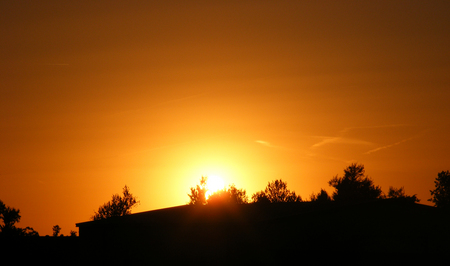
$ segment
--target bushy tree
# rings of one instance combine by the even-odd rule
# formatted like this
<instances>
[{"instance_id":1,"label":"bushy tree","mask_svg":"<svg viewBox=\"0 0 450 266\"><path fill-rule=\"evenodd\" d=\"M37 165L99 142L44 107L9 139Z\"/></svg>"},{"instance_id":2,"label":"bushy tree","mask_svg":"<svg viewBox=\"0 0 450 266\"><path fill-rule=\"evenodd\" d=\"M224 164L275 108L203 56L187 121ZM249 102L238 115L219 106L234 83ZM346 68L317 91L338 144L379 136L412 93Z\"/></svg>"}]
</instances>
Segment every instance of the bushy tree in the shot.
<instances>
[{"instance_id":1,"label":"bushy tree","mask_svg":"<svg viewBox=\"0 0 450 266\"><path fill-rule=\"evenodd\" d=\"M15 224L19 222L21 217L20 210L7 206L0 200L0 235L7 237L12 237L35 236L39 236L38 232L36 232L32 227L20 228L16 227Z\"/></svg>"},{"instance_id":2,"label":"bushy tree","mask_svg":"<svg viewBox=\"0 0 450 266\"><path fill-rule=\"evenodd\" d=\"M429 201L433 202L436 207L443 208L449 208L450 210L450 171L446 170L448 171L443 171L439 173L438 172L438 176L434 182L435 184L435 188L434 190L430 190L431 194L432 197L427 201Z\"/></svg>"},{"instance_id":3,"label":"bushy tree","mask_svg":"<svg viewBox=\"0 0 450 266\"><path fill-rule=\"evenodd\" d=\"M0 199L0 221L1 219L0 227L0 231L5 235L15 235L20 234L21 229L19 229L15 227L15 223L19 222L21 217L19 209L12 208L8 206L6 206Z\"/></svg>"},{"instance_id":4,"label":"bushy tree","mask_svg":"<svg viewBox=\"0 0 450 266\"><path fill-rule=\"evenodd\" d=\"M202 176L200 180L200 184L195 187L190 187L191 193L187 195L190 197L189 205L204 205L207 203L206 200L206 194L207 190L206 186L207 182L207 177Z\"/></svg>"},{"instance_id":5,"label":"bushy tree","mask_svg":"<svg viewBox=\"0 0 450 266\"><path fill-rule=\"evenodd\" d=\"M332 196L333 200L341 202L357 202L378 199L382 197L382 192L381 187L374 185L373 180L365 175L364 165L355 163L347 167L344 171L344 176L342 177L335 176L328 182L330 186L334 187L335 189Z\"/></svg>"},{"instance_id":6,"label":"bushy tree","mask_svg":"<svg viewBox=\"0 0 450 266\"><path fill-rule=\"evenodd\" d=\"M22 230L21 235L24 236L39 237L39 233L36 231L31 227L25 227L24 229L20 229Z\"/></svg>"},{"instance_id":7,"label":"bushy tree","mask_svg":"<svg viewBox=\"0 0 450 266\"><path fill-rule=\"evenodd\" d=\"M321 190L317 195L313 193L311 196L311 202L328 202L332 201L331 197L328 194L324 189L321 189Z\"/></svg>"},{"instance_id":8,"label":"bushy tree","mask_svg":"<svg viewBox=\"0 0 450 266\"><path fill-rule=\"evenodd\" d=\"M56 225L52 227L52 232L53 230L52 236L55 237L59 236L61 229L62 228L58 225Z\"/></svg>"},{"instance_id":9,"label":"bushy tree","mask_svg":"<svg viewBox=\"0 0 450 266\"><path fill-rule=\"evenodd\" d=\"M416 203L420 202L420 199L417 198L416 194L412 195L413 196L406 195L404 188L404 187L399 188L395 188L391 186L390 185L388 193L386 197L386 198L395 199L403 199L407 201L414 202L412 203L418 202Z\"/></svg>"},{"instance_id":10,"label":"bushy tree","mask_svg":"<svg viewBox=\"0 0 450 266\"><path fill-rule=\"evenodd\" d=\"M110 201L99 207L98 211L91 217L91 220L97 220L106 219L112 217L122 216L126 215L131 214L131 209L140 202L130 193L129 189L126 185L123 189L123 196L116 194L113 195L111 201Z\"/></svg>"},{"instance_id":11,"label":"bushy tree","mask_svg":"<svg viewBox=\"0 0 450 266\"><path fill-rule=\"evenodd\" d=\"M258 192L252 195L253 202L257 203L266 202L274 203L281 202L301 202L302 198L293 191L287 190L287 183L281 180L274 180L276 181L269 182L264 191Z\"/></svg>"},{"instance_id":12,"label":"bushy tree","mask_svg":"<svg viewBox=\"0 0 450 266\"><path fill-rule=\"evenodd\" d=\"M228 189L225 189L219 190L210 195L207 201L207 204L244 204L248 203L248 198L244 189L237 189L233 183L232 185L230 185Z\"/></svg>"},{"instance_id":13,"label":"bushy tree","mask_svg":"<svg viewBox=\"0 0 450 266\"><path fill-rule=\"evenodd\" d=\"M252 202L255 203L270 203L270 201L264 191L260 191L255 193L252 195Z\"/></svg>"}]
</instances>

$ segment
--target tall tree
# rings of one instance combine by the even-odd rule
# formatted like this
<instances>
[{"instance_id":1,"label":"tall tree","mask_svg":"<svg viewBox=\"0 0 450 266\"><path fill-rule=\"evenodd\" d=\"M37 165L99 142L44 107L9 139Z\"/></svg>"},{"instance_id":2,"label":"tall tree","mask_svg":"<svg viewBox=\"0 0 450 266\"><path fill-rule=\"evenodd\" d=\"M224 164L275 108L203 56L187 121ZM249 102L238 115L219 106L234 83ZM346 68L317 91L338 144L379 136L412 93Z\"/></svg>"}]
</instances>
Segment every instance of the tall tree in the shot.
<instances>
[{"instance_id":1,"label":"tall tree","mask_svg":"<svg viewBox=\"0 0 450 266\"><path fill-rule=\"evenodd\" d=\"M427 201L430 201L434 203L436 207L443 208L450 208L450 171L446 170L448 171L443 171L439 173L438 172L438 176L434 182L435 184L435 188L434 190L430 190L431 194L431 198Z\"/></svg>"},{"instance_id":2,"label":"tall tree","mask_svg":"<svg viewBox=\"0 0 450 266\"><path fill-rule=\"evenodd\" d=\"M274 203L281 202L301 202L302 200L301 196L297 195L294 191L290 191L287 187L287 183L281 180L274 180L276 181L269 182L264 191L258 192L252 195L253 202L257 203L266 202Z\"/></svg>"},{"instance_id":3,"label":"tall tree","mask_svg":"<svg viewBox=\"0 0 450 266\"><path fill-rule=\"evenodd\" d=\"M21 217L19 209L12 208L8 206L6 206L0 199L0 218L2 223L0 225L1 232L6 233L14 231L16 231L15 224L15 223L19 222Z\"/></svg>"},{"instance_id":4,"label":"tall tree","mask_svg":"<svg viewBox=\"0 0 450 266\"><path fill-rule=\"evenodd\" d=\"M207 203L206 200L206 194L207 190L206 186L207 182L207 177L202 176L200 180L200 184L195 187L190 187L191 193L187 195L190 197L189 205L204 205Z\"/></svg>"},{"instance_id":5,"label":"tall tree","mask_svg":"<svg viewBox=\"0 0 450 266\"><path fill-rule=\"evenodd\" d=\"M334 187L335 189L332 196L333 200L343 202L354 202L371 200L381 198L382 194L381 187L375 186L372 179L365 175L364 165L354 163L347 167L344 171L344 176L342 177L335 176L328 182L330 186Z\"/></svg>"},{"instance_id":6,"label":"tall tree","mask_svg":"<svg viewBox=\"0 0 450 266\"><path fill-rule=\"evenodd\" d=\"M53 230L52 236L54 237L58 237L60 233L61 229L62 228L58 225L56 225L52 227L52 232Z\"/></svg>"},{"instance_id":7,"label":"tall tree","mask_svg":"<svg viewBox=\"0 0 450 266\"><path fill-rule=\"evenodd\" d=\"M103 219L131 214L131 209L140 202L130 193L129 189L126 185L123 189L123 196L116 194L113 195L111 200L103 205L99 207L98 211L91 217L91 220L99 220Z\"/></svg>"},{"instance_id":8,"label":"tall tree","mask_svg":"<svg viewBox=\"0 0 450 266\"><path fill-rule=\"evenodd\" d=\"M19 222L21 217L20 210L7 206L0 200L0 232L2 236L10 237L29 236L39 236L38 232L34 231L34 229L30 227L27 227L23 229L15 226L15 224Z\"/></svg>"}]
</instances>

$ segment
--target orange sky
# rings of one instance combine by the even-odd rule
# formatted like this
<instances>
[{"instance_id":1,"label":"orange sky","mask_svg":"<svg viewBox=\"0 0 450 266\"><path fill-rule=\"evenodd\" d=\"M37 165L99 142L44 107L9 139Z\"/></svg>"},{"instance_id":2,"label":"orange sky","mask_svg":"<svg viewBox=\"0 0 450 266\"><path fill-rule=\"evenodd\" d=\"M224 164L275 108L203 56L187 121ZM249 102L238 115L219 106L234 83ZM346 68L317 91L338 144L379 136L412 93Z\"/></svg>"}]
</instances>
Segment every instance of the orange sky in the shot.
<instances>
[{"instance_id":1,"label":"orange sky","mask_svg":"<svg viewBox=\"0 0 450 266\"><path fill-rule=\"evenodd\" d=\"M251 194L264 188L268 181L280 178L305 199L322 188L332 191L326 182L353 162L363 163L369 176L386 192L390 186L404 186L408 194L416 194L426 205L438 171L449 170L450 94L450 25L448 1L161 1L158 5L151 1L74 1L70 3L55 1L0 1L0 199L7 205L20 209L22 217L19 227L31 226L42 235L51 234L52 225L60 225L64 234L76 229L75 223L88 220L95 210L126 184L141 203L134 212L187 204L189 188L197 184L202 175L217 175Z\"/></svg>"}]
</instances>

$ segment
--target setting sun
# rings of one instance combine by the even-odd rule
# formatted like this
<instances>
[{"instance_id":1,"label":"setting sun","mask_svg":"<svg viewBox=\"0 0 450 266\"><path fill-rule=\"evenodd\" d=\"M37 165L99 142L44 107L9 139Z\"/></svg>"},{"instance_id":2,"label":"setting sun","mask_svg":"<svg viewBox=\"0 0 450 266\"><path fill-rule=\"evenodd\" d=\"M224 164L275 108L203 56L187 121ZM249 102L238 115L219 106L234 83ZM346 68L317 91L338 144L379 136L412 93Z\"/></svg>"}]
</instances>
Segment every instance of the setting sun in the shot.
<instances>
[{"instance_id":1,"label":"setting sun","mask_svg":"<svg viewBox=\"0 0 450 266\"><path fill-rule=\"evenodd\" d=\"M225 186L224 182L222 178L216 175L212 175L207 177L207 184L206 186L208 190L206 194L206 196L208 199L210 195L217 191L225 188Z\"/></svg>"}]
</instances>

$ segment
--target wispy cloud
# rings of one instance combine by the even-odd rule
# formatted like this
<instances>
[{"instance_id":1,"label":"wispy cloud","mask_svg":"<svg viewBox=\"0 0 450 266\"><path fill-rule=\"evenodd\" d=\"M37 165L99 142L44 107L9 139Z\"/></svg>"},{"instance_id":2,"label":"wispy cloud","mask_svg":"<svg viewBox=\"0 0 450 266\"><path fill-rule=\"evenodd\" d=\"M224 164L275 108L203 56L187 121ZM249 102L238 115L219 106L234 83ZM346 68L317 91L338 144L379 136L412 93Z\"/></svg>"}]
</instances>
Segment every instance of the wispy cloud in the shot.
<instances>
[{"instance_id":1,"label":"wispy cloud","mask_svg":"<svg viewBox=\"0 0 450 266\"><path fill-rule=\"evenodd\" d=\"M271 144L271 143L266 141L260 140L256 140L255 142L267 147L274 148L283 148L283 147Z\"/></svg>"},{"instance_id":2,"label":"wispy cloud","mask_svg":"<svg viewBox=\"0 0 450 266\"><path fill-rule=\"evenodd\" d=\"M317 138L321 138L323 140L311 146L311 148L317 148L325 145L332 144L340 144L363 145L374 145L374 143L360 139L345 137L349 132L356 130L380 129L383 128L393 128L409 126L406 124L389 124L387 125L364 126L358 127L349 127L345 128L339 132L338 136L334 137L326 136L314 136Z\"/></svg>"},{"instance_id":3,"label":"wispy cloud","mask_svg":"<svg viewBox=\"0 0 450 266\"><path fill-rule=\"evenodd\" d=\"M370 154L381 150L390 148L411 140L417 137L412 137L410 138L404 139L395 143L388 145L387 145L370 150L364 153L365 154Z\"/></svg>"},{"instance_id":4,"label":"wispy cloud","mask_svg":"<svg viewBox=\"0 0 450 266\"><path fill-rule=\"evenodd\" d=\"M399 141L392 144L382 146L368 151L363 154L369 154L393 147L399 145L417 138L421 137L428 132L434 130L432 129L426 129L413 136Z\"/></svg>"},{"instance_id":5,"label":"wispy cloud","mask_svg":"<svg viewBox=\"0 0 450 266\"><path fill-rule=\"evenodd\" d=\"M323 137L322 136L323 140L311 146L311 148L316 148L329 144L345 144L364 145L373 145L373 143L367 141L356 139L340 137Z\"/></svg>"}]
</instances>

